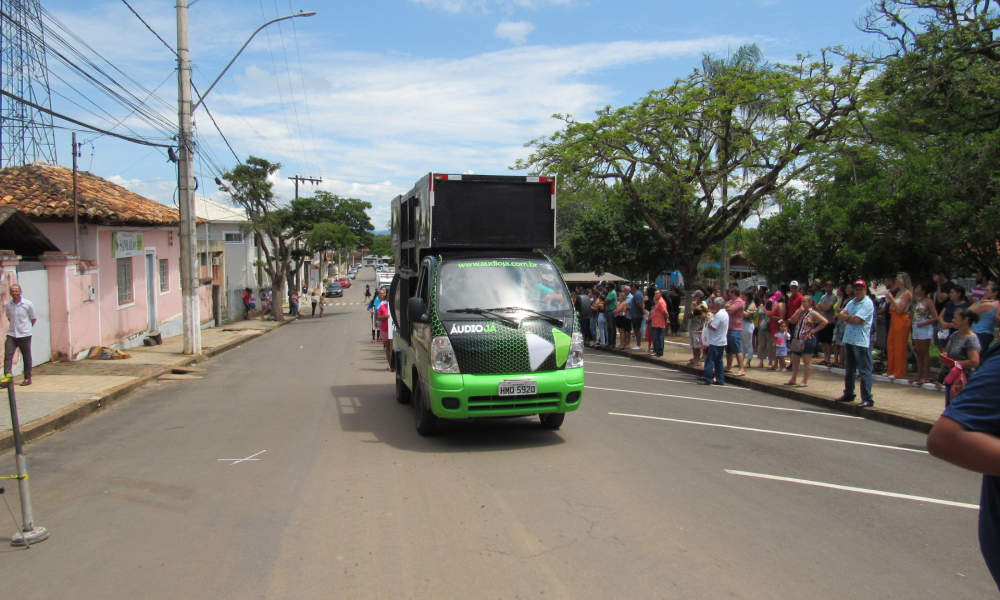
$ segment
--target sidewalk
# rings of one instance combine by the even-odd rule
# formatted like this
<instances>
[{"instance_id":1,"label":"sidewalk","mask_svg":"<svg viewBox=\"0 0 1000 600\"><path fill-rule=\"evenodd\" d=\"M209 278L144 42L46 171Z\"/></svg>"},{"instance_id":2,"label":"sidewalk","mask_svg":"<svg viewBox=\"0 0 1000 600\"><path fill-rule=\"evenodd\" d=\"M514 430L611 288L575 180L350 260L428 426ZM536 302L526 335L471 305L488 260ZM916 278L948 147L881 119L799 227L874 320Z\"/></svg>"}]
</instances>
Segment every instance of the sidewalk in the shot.
<instances>
[{"instance_id":1,"label":"sidewalk","mask_svg":"<svg viewBox=\"0 0 1000 600\"><path fill-rule=\"evenodd\" d=\"M876 377L873 386L874 407L860 408L857 402L845 404L834 402L843 392L844 387L843 370L814 366L807 389L781 385L790 379L790 372L782 373L754 368L746 369L746 377L734 377L727 373L725 379L726 385L734 385L844 412L926 433L937 420L944 409L944 393L909 385L890 382L886 377ZM667 338L663 358L650 357L645 351L589 349L616 354L698 376L702 376L703 368L687 367L686 363L693 357L685 338ZM856 393L860 398L860 381L856 386ZM736 372L736 363L734 359L732 371ZM755 358L752 362L755 367L759 360ZM801 368L798 381L802 380Z\"/></svg>"},{"instance_id":2,"label":"sidewalk","mask_svg":"<svg viewBox=\"0 0 1000 600\"><path fill-rule=\"evenodd\" d=\"M174 369L180 369L245 344L294 319L282 323L267 321L239 321L229 325L202 330L203 355L196 357L183 354L183 336L168 338L159 346L139 346L126 351L132 358L117 360L85 360L69 362L50 362L34 368L32 386L20 387L21 376L14 378L19 418L23 439L28 442L65 427L71 423L106 407L151 381L163 376L181 379L189 379L198 375L172 375ZM0 392L0 452L13 447L13 437L6 389Z\"/></svg>"}]
</instances>

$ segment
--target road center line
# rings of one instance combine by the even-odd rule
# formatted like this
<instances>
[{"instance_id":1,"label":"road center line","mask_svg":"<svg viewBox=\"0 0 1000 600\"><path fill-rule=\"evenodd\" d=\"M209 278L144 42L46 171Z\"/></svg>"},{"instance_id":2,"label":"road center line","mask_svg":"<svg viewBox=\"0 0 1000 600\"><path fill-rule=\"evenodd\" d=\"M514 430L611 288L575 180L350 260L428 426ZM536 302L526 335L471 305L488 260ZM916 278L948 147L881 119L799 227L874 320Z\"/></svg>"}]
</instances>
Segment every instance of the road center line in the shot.
<instances>
[{"instance_id":1,"label":"road center line","mask_svg":"<svg viewBox=\"0 0 1000 600\"><path fill-rule=\"evenodd\" d=\"M635 365L614 363L605 363L585 359L585 364L594 364L608 366L625 367L638 369L653 370L666 371L676 373L681 371L664 367L651 367Z\"/></svg>"},{"instance_id":2,"label":"road center line","mask_svg":"<svg viewBox=\"0 0 1000 600\"><path fill-rule=\"evenodd\" d=\"M861 488L793 478L734 470L725 469L725 472L730 474L771 480L788 482L866 494L883 496L893 498L903 499L979 510L978 505L918 496Z\"/></svg>"},{"instance_id":3,"label":"road center line","mask_svg":"<svg viewBox=\"0 0 1000 600\"><path fill-rule=\"evenodd\" d=\"M631 378L656 381L671 382L689 385L695 385L696 381L669 379L654 377L647 377L630 375L606 373L603 372L587 371L586 375L600 375L607 376ZM739 390L743 392L747 390Z\"/></svg>"},{"instance_id":4,"label":"road center line","mask_svg":"<svg viewBox=\"0 0 1000 600\"><path fill-rule=\"evenodd\" d=\"M787 432L720 424L700 422L685 420L651 416L620 413L607 413L610 415L672 422L754 432L812 439L841 443L911 452L915 453L928 454L927 450L921 450L906 448L898 446L886 445L818 436Z\"/></svg>"},{"instance_id":5,"label":"road center line","mask_svg":"<svg viewBox=\"0 0 1000 600\"><path fill-rule=\"evenodd\" d=\"M668 394L615 389L590 386L585 386L585 389L589 389L645 395L651 395L665 397L734 405L790 412L804 413L813 415L855 419L862 419L862 417L810 410L768 406L750 403L712 399L681 396Z\"/></svg>"}]
</instances>

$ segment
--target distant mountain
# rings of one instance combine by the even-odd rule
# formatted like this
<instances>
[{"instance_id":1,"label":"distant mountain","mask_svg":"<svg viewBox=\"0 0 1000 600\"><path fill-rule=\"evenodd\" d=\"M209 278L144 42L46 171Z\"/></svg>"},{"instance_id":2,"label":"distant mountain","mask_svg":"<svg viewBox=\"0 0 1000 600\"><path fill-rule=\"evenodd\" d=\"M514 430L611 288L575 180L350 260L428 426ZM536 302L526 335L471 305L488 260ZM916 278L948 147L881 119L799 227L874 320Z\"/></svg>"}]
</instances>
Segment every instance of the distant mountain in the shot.
<instances>
[{"instance_id":1,"label":"distant mountain","mask_svg":"<svg viewBox=\"0 0 1000 600\"><path fill-rule=\"evenodd\" d=\"M390 230L377 230L372 232L372 235L377 236L386 236L391 234Z\"/></svg>"}]
</instances>

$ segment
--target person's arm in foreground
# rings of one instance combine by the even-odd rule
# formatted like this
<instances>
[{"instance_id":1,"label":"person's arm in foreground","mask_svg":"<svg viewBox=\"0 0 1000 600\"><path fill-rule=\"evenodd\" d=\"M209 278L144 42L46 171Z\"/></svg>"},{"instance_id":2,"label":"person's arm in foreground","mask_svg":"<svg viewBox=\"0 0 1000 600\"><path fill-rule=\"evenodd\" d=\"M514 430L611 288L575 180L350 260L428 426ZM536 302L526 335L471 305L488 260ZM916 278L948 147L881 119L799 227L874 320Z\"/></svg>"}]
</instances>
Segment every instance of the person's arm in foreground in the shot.
<instances>
[{"instance_id":1,"label":"person's arm in foreground","mask_svg":"<svg viewBox=\"0 0 1000 600\"><path fill-rule=\"evenodd\" d=\"M927 438L927 448L931 455L962 468L988 475L1000 476L1000 438L984 433L972 431L950 418L941 416Z\"/></svg>"}]
</instances>

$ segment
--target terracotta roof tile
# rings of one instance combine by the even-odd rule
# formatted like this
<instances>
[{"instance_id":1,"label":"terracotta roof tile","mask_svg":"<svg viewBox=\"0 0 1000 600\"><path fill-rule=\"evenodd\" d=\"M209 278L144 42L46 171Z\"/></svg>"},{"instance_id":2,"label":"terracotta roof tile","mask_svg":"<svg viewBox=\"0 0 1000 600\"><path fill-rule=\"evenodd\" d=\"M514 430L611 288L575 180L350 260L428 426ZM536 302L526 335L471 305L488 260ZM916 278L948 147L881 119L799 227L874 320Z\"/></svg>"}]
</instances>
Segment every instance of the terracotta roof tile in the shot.
<instances>
[{"instance_id":1,"label":"terracotta roof tile","mask_svg":"<svg viewBox=\"0 0 1000 600\"><path fill-rule=\"evenodd\" d=\"M72 170L61 166L42 163L33 164L0 169L0 206L14 207L27 214L40 219L73 218ZM88 172L80 171L78 175L78 191L79 217L81 221L157 225L179 225L178 212L173 208L134 193L122 187Z\"/></svg>"}]
</instances>

